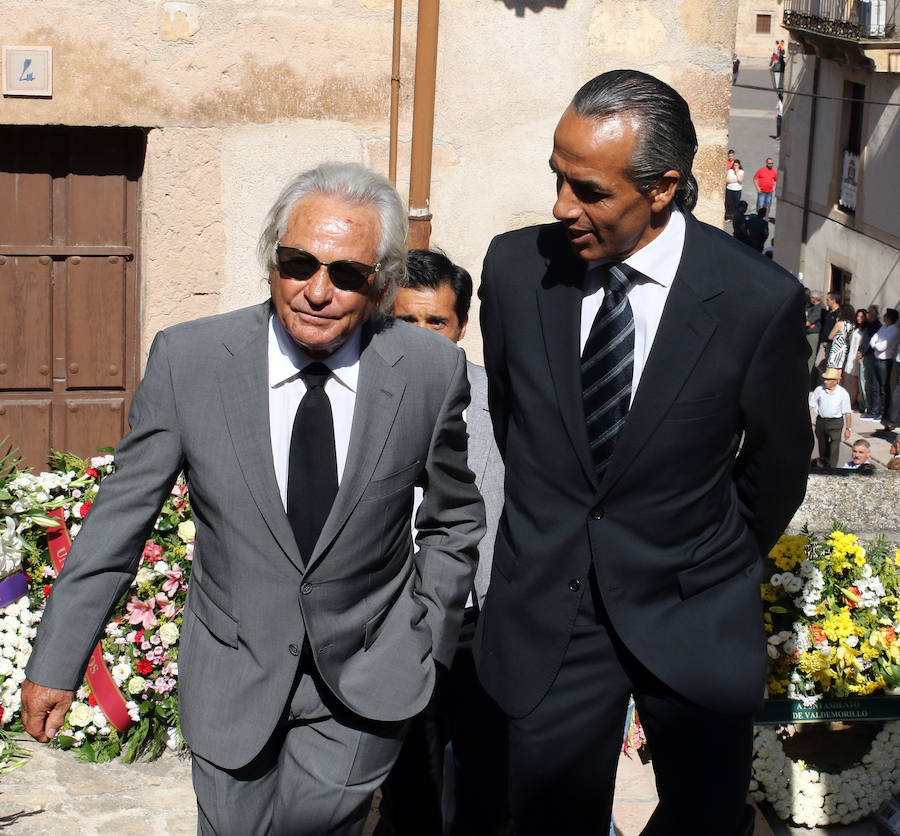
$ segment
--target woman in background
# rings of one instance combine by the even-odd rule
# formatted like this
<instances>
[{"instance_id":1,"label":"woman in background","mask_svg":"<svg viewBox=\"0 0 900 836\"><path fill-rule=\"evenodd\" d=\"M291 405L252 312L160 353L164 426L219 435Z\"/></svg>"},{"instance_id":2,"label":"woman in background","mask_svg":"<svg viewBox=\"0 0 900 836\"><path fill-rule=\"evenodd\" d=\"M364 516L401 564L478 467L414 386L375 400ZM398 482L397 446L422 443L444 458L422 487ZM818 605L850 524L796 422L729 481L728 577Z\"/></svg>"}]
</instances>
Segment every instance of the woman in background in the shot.
<instances>
[{"instance_id":1,"label":"woman in background","mask_svg":"<svg viewBox=\"0 0 900 836\"><path fill-rule=\"evenodd\" d=\"M850 340L844 370L843 386L848 391L852 408L859 410L860 412L865 411L859 384L860 366L860 361L858 357L860 342L864 332L863 327L866 322L866 309L857 309L855 316L855 323L850 335Z\"/></svg>"},{"instance_id":2,"label":"woman in background","mask_svg":"<svg viewBox=\"0 0 900 836\"><path fill-rule=\"evenodd\" d=\"M727 169L726 174L725 211L725 216L726 220L731 219L737 210L738 204L741 199L742 189L742 185L744 178L744 171L739 159L735 159L731 168Z\"/></svg>"}]
</instances>

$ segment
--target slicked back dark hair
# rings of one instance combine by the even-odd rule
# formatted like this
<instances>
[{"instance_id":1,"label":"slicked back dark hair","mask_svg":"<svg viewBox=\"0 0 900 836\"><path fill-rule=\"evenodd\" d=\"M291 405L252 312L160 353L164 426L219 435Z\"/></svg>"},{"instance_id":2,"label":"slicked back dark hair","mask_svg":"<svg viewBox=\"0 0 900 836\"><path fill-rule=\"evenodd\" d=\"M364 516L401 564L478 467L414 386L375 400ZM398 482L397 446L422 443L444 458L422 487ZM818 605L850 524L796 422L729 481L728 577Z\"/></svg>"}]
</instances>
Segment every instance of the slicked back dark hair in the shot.
<instances>
[{"instance_id":1,"label":"slicked back dark hair","mask_svg":"<svg viewBox=\"0 0 900 836\"><path fill-rule=\"evenodd\" d=\"M454 263L443 253L437 250L411 249L408 254L406 279L400 286L412 289L420 289L424 288L436 291L443 285L449 285L455 296L454 311L460 326L468 316L473 288L473 283L469 272Z\"/></svg>"},{"instance_id":2,"label":"slicked back dark hair","mask_svg":"<svg viewBox=\"0 0 900 836\"><path fill-rule=\"evenodd\" d=\"M690 211L696 206L699 188L692 172L692 163L697 150L697 139L687 102L670 86L648 74L634 70L614 70L598 76L584 84L572 100L571 107L579 117L599 121L615 115L628 115L636 120L637 141L630 163L630 176L643 191L651 189L668 170L676 170L680 176L674 201L681 210Z\"/></svg>"}]
</instances>

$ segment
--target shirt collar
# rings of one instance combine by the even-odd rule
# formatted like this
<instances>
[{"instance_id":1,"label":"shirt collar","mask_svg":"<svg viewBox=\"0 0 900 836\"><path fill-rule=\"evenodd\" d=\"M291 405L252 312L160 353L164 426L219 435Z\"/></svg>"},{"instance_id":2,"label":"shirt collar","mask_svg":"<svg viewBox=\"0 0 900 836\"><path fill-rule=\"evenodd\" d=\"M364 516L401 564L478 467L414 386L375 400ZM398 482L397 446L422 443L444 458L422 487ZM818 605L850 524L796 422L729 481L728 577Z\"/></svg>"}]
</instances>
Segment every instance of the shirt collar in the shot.
<instances>
[{"instance_id":1,"label":"shirt collar","mask_svg":"<svg viewBox=\"0 0 900 836\"><path fill-rule=\"evenodd\" d=\"M268 345L268 383L270 388L281 386L297 378L301 370L316 359L312 357L289 336L279 318L273 313L270 317ZM331 355L321 360L331 371L336 380L352 392L357 391L361 342L361 329L357 328L346 342Z\"/></svg>"},{"instance_id":2,"label":"shirt collar","mask_svg":"<svg viewBox=\"0 0 900 836\"><path fill-rule=\"evenodd\" d=\"M684 246L686 224L684 216L678 209L673 209L667 224L655 239L623 261L646 278L665 287L669 287L673 282L681 259ZM589 261L588 270L599 265L601 261Z\"/></svg>"}]
</instances>

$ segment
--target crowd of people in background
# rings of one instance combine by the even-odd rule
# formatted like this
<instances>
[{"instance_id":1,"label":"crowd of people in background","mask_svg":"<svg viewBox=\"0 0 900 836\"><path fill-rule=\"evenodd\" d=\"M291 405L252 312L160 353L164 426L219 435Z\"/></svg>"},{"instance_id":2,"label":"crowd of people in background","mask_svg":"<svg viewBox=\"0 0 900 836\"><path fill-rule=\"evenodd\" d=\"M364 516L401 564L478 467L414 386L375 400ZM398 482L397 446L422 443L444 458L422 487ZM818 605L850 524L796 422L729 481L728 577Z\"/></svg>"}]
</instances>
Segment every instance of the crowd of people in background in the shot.
<instances>
[{"instance_id":1,"label":"crowd of people in background","mask_svg":"<svg viewBox=\"0 0 900 836\"><path fill-rule=\"evenodd\" d=\"M849 303L842 303L837 292L825 294L812 290L807 292L806 329L810 348L810 404L816 411L815 431L819 446L817 467L837 467L841 436L849 440L852 412L857 411L860 420L880 424L883 432L893 432L900 423L900 331L898 310L887 307L882 314L877 304L855 310ZM854 443L852 458L844 467L869 472L870 445L864 438ZM900 452L896 438L890 452L899 462L893 469L900 469ZM866 448L861 453L856 447Z\"/></svg>"}]
</instances>

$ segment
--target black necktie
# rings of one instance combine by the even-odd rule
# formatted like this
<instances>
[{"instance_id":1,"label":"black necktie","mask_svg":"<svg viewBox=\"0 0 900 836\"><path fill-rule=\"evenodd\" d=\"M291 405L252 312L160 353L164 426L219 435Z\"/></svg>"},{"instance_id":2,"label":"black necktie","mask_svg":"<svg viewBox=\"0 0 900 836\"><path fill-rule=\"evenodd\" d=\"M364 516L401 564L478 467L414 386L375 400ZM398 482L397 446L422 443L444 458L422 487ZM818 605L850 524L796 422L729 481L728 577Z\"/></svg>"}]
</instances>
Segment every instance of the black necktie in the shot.
<instances>
[{"instance_id":1,"label":"black necktie","mask_svg":"<svg viewBox=\"0 0 900 836\"><path fill-rule=\"evenodd\" d=\"M632 382L634 347L634 320L627 294L636 273L625 264L610 264L602 268L605 280L605 295L595 318L581 358L582 389L585 415L592 457L597 478L601 480L612 456L617 437L626 419L629 408Z\"/></svg>"},{"instance_id":2,"label":"black necktie","mask_svg":"<svg viewBox=\"0 0 900 836\"><path fill-rule=\"evenodd\" d=\"M305 367L300 374L308 388L298 407L293 426L290 448L287 494L287 512L301 556L306 560L310 558L323 526L333 504L338 488L333 419L330 401L323 386L330 374L329 368L320 362L314 362Z\"/></svg>"}]
</instances>

